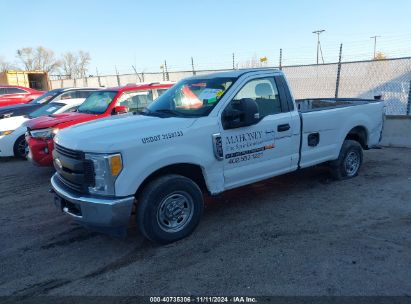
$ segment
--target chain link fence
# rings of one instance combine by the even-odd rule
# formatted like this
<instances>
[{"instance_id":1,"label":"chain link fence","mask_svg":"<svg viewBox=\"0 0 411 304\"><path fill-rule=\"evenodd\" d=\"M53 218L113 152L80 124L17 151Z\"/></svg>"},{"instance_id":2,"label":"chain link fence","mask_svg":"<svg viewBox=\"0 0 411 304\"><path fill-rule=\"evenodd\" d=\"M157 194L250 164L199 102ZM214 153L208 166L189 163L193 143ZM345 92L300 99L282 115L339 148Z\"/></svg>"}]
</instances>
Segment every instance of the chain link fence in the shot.
<instances>
[{"instance_id":1,"label":"chain link fence","mask_svg":"<svg viewBox=\"0 0 411 304\"><path fill-rule=\"evenodd\" d=\"M386 115L411 115L411 57L403 58L339 63L312 65L284 66L282 68L289 82L295 98L336 97L374 98L379 95L386 102ZM97 76L78 79L63 79L51 80L52 88L71 87L110 87L144 82L148 83L168 80L177 81L186 77L211 73L219 71L227 71L231 69L221 70L181 71L169 71L157 73L147 73ZM340 77L336 76L340 67Z\"/></svg>"}]
</instances>

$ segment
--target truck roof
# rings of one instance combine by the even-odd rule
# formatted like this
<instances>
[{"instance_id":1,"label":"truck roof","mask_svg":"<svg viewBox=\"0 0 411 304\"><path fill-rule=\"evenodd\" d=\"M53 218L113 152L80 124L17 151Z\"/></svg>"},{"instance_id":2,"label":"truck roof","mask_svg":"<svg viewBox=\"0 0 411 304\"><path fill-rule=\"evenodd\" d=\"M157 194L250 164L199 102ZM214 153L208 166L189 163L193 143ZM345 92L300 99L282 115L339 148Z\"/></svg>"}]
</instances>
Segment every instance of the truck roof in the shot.
<instances>
[{"instance_id":1,"label":"truck roof","mask_svg":"<svg viewBox=\"0 0 411 304\"><path fill-rule=\"evenodd\" d=\"M225 71L217 72L203 75L193 76L189 78L192 79L204 79L219 78L230 77L237 78L245 74L253 72L273 71L282 73L279 69L269 68L250 68L248 69L241 69L229 71Z\"/></svg>"}]
</instances>

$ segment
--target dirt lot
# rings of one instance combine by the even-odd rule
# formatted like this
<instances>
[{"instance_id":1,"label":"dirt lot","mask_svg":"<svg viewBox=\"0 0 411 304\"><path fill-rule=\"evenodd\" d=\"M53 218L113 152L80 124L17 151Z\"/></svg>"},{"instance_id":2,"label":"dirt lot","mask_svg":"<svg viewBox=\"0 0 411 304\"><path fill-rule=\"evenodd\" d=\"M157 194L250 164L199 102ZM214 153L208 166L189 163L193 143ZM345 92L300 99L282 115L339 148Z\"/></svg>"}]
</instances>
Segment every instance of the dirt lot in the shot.
<instances>
[{"instance_id":1,"label":"dirt lot","mask_svg":"<svg viewBox=\"0 0 411 304\"><path fill-rule=\"evenodd\" d=\"M189 238L167 246L154 245L143 239L133 226L128 236L123 240L88 231L78 226L56 209L48 192L51 169L37 168L26 162L14 160L0 160L0 261L0 295L32 296L37 295L287 295L411 295L411 150L391 148L366 152L364 165L358 178L338 183L330 180L326 169L319 167L290 174L229 192L216 198L207 199L207 209L198 229Z\"/></svg>"}]
</instances>

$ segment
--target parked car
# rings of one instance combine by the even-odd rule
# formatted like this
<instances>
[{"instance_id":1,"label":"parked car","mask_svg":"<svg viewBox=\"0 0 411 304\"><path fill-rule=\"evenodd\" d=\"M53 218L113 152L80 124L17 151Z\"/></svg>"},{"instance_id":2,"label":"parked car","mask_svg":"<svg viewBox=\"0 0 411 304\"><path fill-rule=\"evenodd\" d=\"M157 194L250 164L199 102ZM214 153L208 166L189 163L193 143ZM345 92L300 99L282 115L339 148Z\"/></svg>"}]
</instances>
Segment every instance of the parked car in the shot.
<instances>
[{"instance_id":1,"label":"parked car","mask_svg":"<svg viewBox=\"0 0 411 304\"><path fill-rule=\"evenodd\" d=\"M54 165L57 172L51 179L52 188L55 193L55 203L63 212L85 226L125 233L132 211L136 210L136 220L141 233L148 239L161 243L169 243L185 237L193 231L199 222L203 209L203 193L215 194L299 169L329 162L333 176L338 179L352 178L357 175L363 160L362 150L375 147L380 141L383 123L383 102L375 100L343 99L300 100L295 103L282 71L267 69L256 70L241 70L188 78L179 82L154 102L140 115L127 116L122 119L112 118L76 126L60 132L55 136Z\"/></svg>"},{"instance_id":2,"label":"parked car","mask_svg":"<svg viewBox=\"0 0 411 304\"><path fill-rule=\"evenodd\" d=\"M28 131L26 139L28 143L30 151L28 157L31 161L40 166L53 166L52 151L54 146L53 139L54 135L62 129L78 124L114 115L141 111L155 99L159 95L172 86L172 84L165 84L153 83L155 84L135 85L128 85L123 87L109 88L99 91L93 92L79 108L77 112L56 115L37 118L27 123L27 129Z\"/></svg>"},{"instance_id":3,"label":"parked car","mask_svg":"<svg viewBox=\"0 0 411 304\"><path fill-rule=\"evenodd\" d=\"M12 156L20 158L25 158L28 150L25 138L25 134L27 130L25 123L31 119L46 115L51 116L55 114L73 111L84 102L85 98L76 98L74 99L64 99L56 101L53 101L37 109L28 115L14 116L0 120L0 157L8 157Z\"/></svg>"},{"instance_id":4,"label":"parked car","mask_svg":"<svg viewBox=\"0 0 411 304\"><path fill-rule=\"evenodd\" d=\"M28 114L48 103L64 99L87 98L90 94L99 88L59 88L47 92L28 103L24 104L18 104L10 106L2 107L0 109L0 119L6 118L14 116L19 116Z\"/></svg>"},{"instance_id":5,"label":"parked car","mask_svg":"<svg viewBox=\"0 0 411 304\"><path fill-rule=\"evenodd\" d=\"M44 94L46 92L36 90L29 88L18 86L8 86L0 85L0 107L8 106L16 104L28 103L29 102Z\"/></svg>"}]
</instances>

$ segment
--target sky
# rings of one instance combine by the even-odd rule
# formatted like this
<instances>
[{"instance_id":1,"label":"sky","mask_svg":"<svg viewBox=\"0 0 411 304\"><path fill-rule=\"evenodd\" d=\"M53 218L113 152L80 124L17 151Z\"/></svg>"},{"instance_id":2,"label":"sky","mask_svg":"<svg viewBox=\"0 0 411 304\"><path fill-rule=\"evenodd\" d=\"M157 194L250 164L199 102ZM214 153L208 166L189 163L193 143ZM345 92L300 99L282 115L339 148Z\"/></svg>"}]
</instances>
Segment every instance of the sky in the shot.
<instances>
[{"instance_id":1,"label":"sky","mask_svg":"<svg viewBox=\"0 0 411 304\"><path fill-rule=\"evenodd\" d=\"M371 36L378 35L377 49L390 58L411 56L411 0L382 1L378 0L312 0L308 1L300 0L209 0L205 1L185 0L81 0L18 0L0 0L0 58L17 63L16 50L23 47L43 46L53 50L58 57L64 52L81 50L88 51L92 59L88 74L95 74L96 67L100 74L114 74L116 69L121 73L131 73L133 64L138 71L153 72L160 71L160 66L166 59L169 70L191 70L191 56L197 69L218 68L228 68L232 66L232 54L235 53L235 62L240 66L253 57L267 57L270 65L278 65L280 47L283 51L283 65L316 63L316 37L311 31L325 29L320 39L325 63L338 61L339 44L343 42L343 61L372 59L374 42Z\"/></svg>"}]
</instances>

